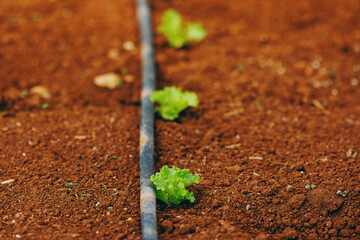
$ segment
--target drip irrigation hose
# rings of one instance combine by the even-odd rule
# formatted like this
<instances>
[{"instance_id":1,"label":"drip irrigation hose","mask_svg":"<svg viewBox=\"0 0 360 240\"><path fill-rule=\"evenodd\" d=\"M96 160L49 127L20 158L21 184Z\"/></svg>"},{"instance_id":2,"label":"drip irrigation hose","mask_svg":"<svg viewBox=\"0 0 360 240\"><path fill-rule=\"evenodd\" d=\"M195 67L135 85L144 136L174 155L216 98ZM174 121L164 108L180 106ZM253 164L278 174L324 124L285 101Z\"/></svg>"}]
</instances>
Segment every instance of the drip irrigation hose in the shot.
<instances>
[{"instance_id":1,"label":"drip irrigation hose","mask_svg":"<svg viewBox=\"0 0 360 240\"><path fill-rule=\"evenodd\" d=\"M150 178L154 173L154 112L153 105L150 100L150 96L154 92L155 86L155 73L154 52L152 44L152 31L149 5L147 0L137 0L137 13L140 30L142 67L142 80L141 103L140 132L140 200L141 216L142 238L144 240L154 240L158 239L157 232L156 205L156 199L154 189L154 185L150 182Z\"/></svg>"}]
</instances>

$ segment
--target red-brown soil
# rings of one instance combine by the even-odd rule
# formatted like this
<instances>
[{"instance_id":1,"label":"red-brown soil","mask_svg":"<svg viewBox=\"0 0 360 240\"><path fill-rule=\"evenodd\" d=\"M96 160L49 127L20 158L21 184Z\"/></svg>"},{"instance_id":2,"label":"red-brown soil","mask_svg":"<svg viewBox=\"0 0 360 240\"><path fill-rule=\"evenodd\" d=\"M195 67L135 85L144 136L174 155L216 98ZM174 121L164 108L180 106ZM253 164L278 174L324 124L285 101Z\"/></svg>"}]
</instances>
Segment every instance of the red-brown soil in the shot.
<instances>
[{"instance_id":1,"label":"red-brown soil","mask_svg":"<svg viewBox=\"0 0 360 240\"><path fill-rule=\"evenodd\" d=\"M155 154L157 169L166 164L188 169L201 175L201 184L190 187L197 201L173 207L158 203L159 239L329 239L360 238L360 165L360 96L360 2L356 0L280 1L152 0L154 26L159 25L162 12L170 7L180 12L186 21L201 21L209 33L204 41L179 50L169 48L163 36L155 34L156 58L158 66L158 87L174 85L197 93L201 102L198 108L186 110L176 122L166 122L157 117ZM71 1L18 0L0 2L0 132L0 181L15 179L14 183L0 184L0 238L47 239L123 239L140 239L138 145L140 74L138 32L133 0ZM93 77L106 72L115 72L134 77L117 90L104 90L93 85ZM51 91L50 101L31 94L22 99L22 90L43 84ZM137 47L130 52L123 49L124 41L133 41ZM116 49L120 56L114 60L107 56L110 49ZM49 101L50 108L43 110L39 107ZM125 66L130 73L121 73Z\"/></svg>"}]
</instances>

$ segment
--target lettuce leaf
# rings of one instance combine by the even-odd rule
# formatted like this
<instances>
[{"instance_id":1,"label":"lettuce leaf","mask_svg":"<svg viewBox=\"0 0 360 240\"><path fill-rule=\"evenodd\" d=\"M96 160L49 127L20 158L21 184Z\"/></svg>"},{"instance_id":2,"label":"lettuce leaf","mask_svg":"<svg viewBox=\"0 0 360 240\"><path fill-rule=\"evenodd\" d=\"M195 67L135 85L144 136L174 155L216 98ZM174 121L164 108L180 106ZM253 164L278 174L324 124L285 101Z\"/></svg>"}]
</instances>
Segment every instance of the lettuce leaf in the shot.
<instances>
[{"instance_id":1,"label":"lettuce leaf","mask_svg":"<svg viewBox=\"0 0 360 240\"><path fill-rule=\"evenodd\" d=\"M156 102L160 105L154 109L159 112L163 119L172 121L179 117L179 113L189 107L197 107L199 102L196 94L192 92L187 91L183 92L178 88L174 86L170 87L166 87L162 90L158 90L153 93L150 98L151 102Z\"/></svg>"},{"instance_id":2,"label":"lettuce leaf","mask_svg":"<svg viewBox=\"0 0 360 240\"><path fill-rule=\"evenodd\" d=\"M162 25L157 29L160 33L164 34L168 41L169 45L175 48L180 48L187 44L187 42L192 41L200 41L204 39L207 33L205 29L203 28L201 23L191 23L184 25L182 21L181 15L172 9L167 9L164 13L162 17Z\"/></svg>"},{"instance_id":3,"label":"lettuce leaf","mask_svg":"<svg viewBox=\"0 0 360 240\"><path fill-rule=\"evenodd\" d=\"M194 174L189 174L189 169L184 169L180 170L180 169L174 166L170 170L166 164L159 172L151 176L150 181L152 181L156 187L155 191L157 199L162 201L169 205L171 202L175 205L179 205L183 201L188 200L191 202L195 201L194 193L192 192L190 193L185 187L189 185L194 183L198 184L200 179L198 174L192 175Z\"/></svg>"}]
</instances>

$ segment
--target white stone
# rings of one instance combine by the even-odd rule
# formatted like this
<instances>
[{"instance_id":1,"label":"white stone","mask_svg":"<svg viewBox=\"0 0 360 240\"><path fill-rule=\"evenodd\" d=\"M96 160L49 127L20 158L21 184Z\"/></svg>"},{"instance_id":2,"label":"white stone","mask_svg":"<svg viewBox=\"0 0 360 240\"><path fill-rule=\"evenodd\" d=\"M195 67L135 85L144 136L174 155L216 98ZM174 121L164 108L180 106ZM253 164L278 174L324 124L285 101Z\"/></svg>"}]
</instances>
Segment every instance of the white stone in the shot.
<instances>
[{"instance_id":1,"label":"white stone","mask_svg":"<svg viewBox=\"0 0 360 240\"><path fill-rule=\"evenodd\" d=\"M110 89L114 89L118 87L121 82L121 77L118 75L114 73L107 73L105 74L99 75L94 78L94 84L99 87L104 87Z\"/></svg>"},{"instance_id":2,"label":"white stone","mask_svg":"<svg viewBox=\"0 0 360 240\"><path fill-rule=\"evenodd\" d=\"M131 41L125 41L123 44L123 48L127 51L131 51L135 50L135 46L133 42Z\"/></svg>"},{"instance_id":3,"label":"white stone","mask_svg":"<svg viewBox=\"0 0 360 240\"><path fill-rule=\"evenodd\" d=\"M49 92L48 88L42 85L38 85L36 86L35 86L30 89L30 93L32 94L39 95L43 98L48 99L51 97L50 90Z\"/></svg>"}]
</instances>

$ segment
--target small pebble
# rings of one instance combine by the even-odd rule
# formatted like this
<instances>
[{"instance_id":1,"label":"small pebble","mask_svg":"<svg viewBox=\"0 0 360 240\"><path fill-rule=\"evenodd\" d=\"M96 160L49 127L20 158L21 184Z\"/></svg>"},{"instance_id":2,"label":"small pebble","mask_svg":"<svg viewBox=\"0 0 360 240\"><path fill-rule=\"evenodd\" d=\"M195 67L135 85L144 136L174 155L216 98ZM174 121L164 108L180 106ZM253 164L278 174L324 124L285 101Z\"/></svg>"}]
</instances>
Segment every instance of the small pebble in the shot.
<instances>
[{"instance_id":1,"label":"small pebble","mask_svg":"<svg viewBox=\"0 0 360 240\"><path fill-rule=\"evenodd\" d=\"M83 140L87 138L86 136L82 135L81 135L74 136L74 139L79 140Z\"/></svg>"},{"instance_id":2,"label":"small pebble","mask_svg":"<svg viewBox=\"0 0 360 240\"><path fill-rule=\"evenodd\" d=\"M277 73L280 75L284 75L286 73L286 69L284 67L281 67L277 68Z\"/></svg>"},{"instance_id":3,"label":"small pebble","mask_svg":"<svg viewBox=\"0 0 360 240\"><path fill-rule=\"evenodd\" d=\"M99 75L94 78L94 84L98 86L99 87L104 87L110 89L114 89L118 87L121 83L122 82L120 76L114 73L108 73L100 75Z\"/></svg>"},{"instance_id":4,"label":"small pebble","mask_svg":"<svg viewBox=\"0 0 360 240\"><path fill-rule=\"evenodd\" d=\"M110 59L114 60L118 60L120 55L118 49L114 48L110 49L107 53L107 57Z\"/></svg>"},{"instance_id":5,"label":"small pebble","mask_svg":"<svg viewBox=\"0 0 360 240\"><path fill-rule=\"evenodd\" d=\"M8 180L2 181L1 184L7 184L11 183L15 181L15 179L10 179Z\"/></svg>"},{"instance_id":6,"label":"small pebble","mask_svg":"<svg viewBox=\"0 0 360 240\"><path fill-rule=\"evenodd\" d=\"M316 61L313 61L311 65L312 65L312 68L317 69L319 69L321 65L319 60L314 60Z\"/></svg>"},{"instance_id":7,"label":"small pebble","mask_svg":"<svg viewBox=\"0 0 360 240\"><path fill-rule=\"evenodd\" d=\"M134 80L134 79L133 75L125 75L124 77L124 81L127 82L133 82Z\"/></svg>"},{"instance_id":8,"label":"small pebble","mask_svg":"<svg viewBox=\"0 0 360 240\"><path fill-rule=\"evenodd\" d=\"M123 48L127 51L133 51L135 48L135 46L133 42L131 41L125 41L123 44Z\"/></svg>"},{"instance_id":9,"label":"small pebble","mask_svg":"<svg viewBox=\"0 0 360 240\"><path fill-rule=\"evenodd\" d=\"M332 89L331 92L333 96L337 96L339 92L337 89Z\"/></svg>"},{"instance_id":10,"label":"small pebble","mask_svg":"<svg viewBox=\"0 0 360 240\"><path fill-rule=\"evenodd\" d=\"M351 78L350 81L351 86L357 86L359 84L359 80L356 78Z\"/></svg>"},{"instance_id":11,"label":"small pebble","mask_svg":"<svg viewBox=\"0 0 360 240\"><path fill-rule=\"evenodd\" d=\"M37 85L30 89L30 93L33 94L41 96L42 98L49 99L51 96L50 92L47 87L46 87L42 85Z\"/></svg>"}]
</instances>

